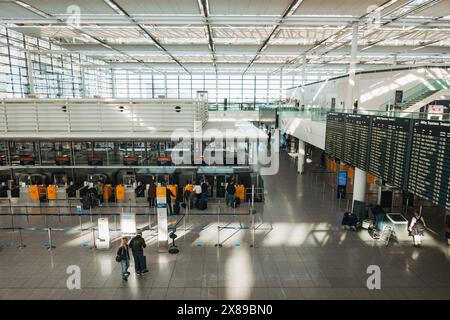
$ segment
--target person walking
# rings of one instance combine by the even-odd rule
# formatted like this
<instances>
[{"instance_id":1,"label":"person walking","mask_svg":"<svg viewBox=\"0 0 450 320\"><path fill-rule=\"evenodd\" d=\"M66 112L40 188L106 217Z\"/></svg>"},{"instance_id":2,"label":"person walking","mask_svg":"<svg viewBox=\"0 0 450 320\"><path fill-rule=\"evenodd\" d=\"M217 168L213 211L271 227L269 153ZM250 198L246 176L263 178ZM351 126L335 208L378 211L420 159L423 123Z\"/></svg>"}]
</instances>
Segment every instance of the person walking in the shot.
<instances>
[{"instance_id":1,"label":"person walking","mask_svg":"<svg viewBox=\"0 0 450 320\"><path fill-rule=\"evenodd\" d=\"M149 207L151 208L155 207L156 203L156 185L154 181L155 180L152 180L149 185L148 192L148 197Z\"/></svg>"},{"instance_id":2,"label":"person walking","mask_svg":"<svg viewBox=\"0 0 450 320\"><path fill-rule=\"evenodd\" d=\"M422 236L424 236L424 232L426 228L426 225L424 220L420 213L416 211L415 210L414 215L408 228L408 230L413 238L413 241L414 247L420 248L422 241Z\"/></svg>"},{"instance_id":3,"label":"person walking","mask_svg":"<svg viewBox=\"0 0 450 320\"><path fill-rule=\"evenodd\" d=\"M231 181L230 181L226 188L226 206L230 205L233 206L234 204L235 198L235 194L236 190L234 180L233 180Z\"/></svg>"},{"instance_id":4,"label":"person walking","mask_svg":"<svg viewBox=\"0 0 450 320\"><path fill-rule=\"evenodd\" d=\"M146 245L145 240L142 236L142 231L138 230L137 234L130 242L129 247L131 248L134 261L136 274L140 275L144 273L148 272L146 264L146 260L144 254L144 248L146 248Z\"/></svg>"},{"instance_id":5,"label":"person walking","mask_svg":"<svg viewBox=\"0 0 450 320\"><path fill-rule=\"evenodd\" d=\"M124 236L121 240L121 243L117 253L116 261L120 262L121 266L121 274L122 278L124 281L128 281L128 277L130 274L128 271L130 258L129 253L128 239Z\"/></svg>"}]
</instances>

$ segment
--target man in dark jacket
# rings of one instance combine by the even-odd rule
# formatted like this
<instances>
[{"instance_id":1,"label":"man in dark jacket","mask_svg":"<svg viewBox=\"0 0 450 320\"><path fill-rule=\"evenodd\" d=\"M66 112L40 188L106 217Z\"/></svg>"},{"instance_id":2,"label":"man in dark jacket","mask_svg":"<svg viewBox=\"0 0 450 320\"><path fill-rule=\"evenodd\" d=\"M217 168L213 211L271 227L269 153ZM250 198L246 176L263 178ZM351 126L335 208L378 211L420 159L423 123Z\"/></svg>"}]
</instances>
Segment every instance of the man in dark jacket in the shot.
<instances>
[{"instance_id":1,"label":"man in dark jacket","mask_svg":"<svg viewBox=\"0 0 450 320\"><path fill-rule=\"evenodd\" d=\"M227 185L226 190L226 203L227 207L229 205L233 206L234 204L235 198L235 194L236 190L234 180L233 180Z\"/></svg>"},{"instance_id":2,"label":"man in dark jacket","mask_svg":"<svg viewBox=\"0 0 450 320\"><path fill-rule=\"evenodd\" d=\"M166 202L168 210L170 215L173 215L172 202L172 198L170 197L175 197L175 196L172 192L167 185L165 185L166 189Z\"/></svg>"},{"instance_id":3,"label":"man in dark jacket","mask_svg":"<svg viewBox=\"0 0 450 320\"><path fill-rule=\"evenodd\" d=\"M152 180L149 185L148 191L148 195L149 207L151 208L155 207L156 201L156 186L154 182L154 180Z\"/></svg>"},{"instance_id":4,"label":"man in dark jacket","mask_svg":"<svg viewBox=\"0 0 450 320\"><path fill-rule=\"evenodd\" d=\"M144 255L143 249L146 248L146 244L141 231L138 231L136 236L130 241L129 247L131 248L135 264L135 270L138 275L148 272Z\"/></svg>"}]
</instances>

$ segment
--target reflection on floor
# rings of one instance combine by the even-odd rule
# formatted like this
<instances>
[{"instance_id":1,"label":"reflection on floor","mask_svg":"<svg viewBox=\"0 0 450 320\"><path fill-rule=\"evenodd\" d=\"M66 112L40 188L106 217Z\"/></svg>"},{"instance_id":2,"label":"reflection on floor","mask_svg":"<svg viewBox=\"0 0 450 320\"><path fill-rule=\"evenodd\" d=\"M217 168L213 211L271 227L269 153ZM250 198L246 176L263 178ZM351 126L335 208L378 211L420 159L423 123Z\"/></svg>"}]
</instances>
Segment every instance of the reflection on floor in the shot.
<instances>
[{"instance_id":1,"label":"reflection on floor","mask_svg":"<svg viewBox=\"0 0 450 320\"><path fill-rule=\"evenodd\" d=\"M330 190L323 191L323 184L317 183L307 175L295 175L295 163L282 155L279 175L264 177L268 194L266 206L257 210L256 223L259 227L254 236L256 248L251 248L253 234L247 229L251 224L248 216L234 215L232 209L221 207L220 211L231 213L219 221L205 212L190 216L185 229L183 220L177 227L179 254L158 253L154 230L143 231L149 247L145 251L150 272L142 276L135 275L131 264L129 281L125 284L120 277L120 266L114 259L120 234L112 231L114 241L110 250L103 251L90 249L93 235L87 231L68 230L53 233L54 251L48 251L42 246L49 240L44 232L24 232L22 236L27 248L16 250L19 234L5 231L0 233L0 298L5 299L383 299L390 298L413 299L450 299L450 246L428 235L421 249L414 248L409 239L385 246L371 239L365 231L355 232L341 230L338 204L330 195ZM67 277L66 270L70 264L81 267L81 290L69 290L66 286ZM367 289L367 267L375 264L381 268L381 290ZM53 218L46 222L40 217L33 217L33 223L79 227L79 218ZM148 217L138 217L138 226L148 226ZM216 249L218 224L222 227L219 240L223 247ZM217 206L212 205L206 212L217 212ZM90 220L84 219L83 228L89 228ZM18 218L16 224L27 224L26 220ZM238 212L245 213L247 209L244 204ZM9 226L10 222L2 219L2 226ZM111 229L115 227L114 221L110 219Z\"/></svg>"}]
</instances>

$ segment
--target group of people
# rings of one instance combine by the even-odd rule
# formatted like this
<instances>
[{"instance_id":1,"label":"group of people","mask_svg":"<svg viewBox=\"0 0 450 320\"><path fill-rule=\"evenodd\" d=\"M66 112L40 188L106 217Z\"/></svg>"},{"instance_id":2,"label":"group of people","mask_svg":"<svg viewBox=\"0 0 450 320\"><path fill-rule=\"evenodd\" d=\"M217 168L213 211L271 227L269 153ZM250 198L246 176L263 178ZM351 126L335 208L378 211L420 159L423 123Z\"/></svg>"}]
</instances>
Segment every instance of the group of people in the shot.
<instances>
[{"instance_id":1,"label":"group of people","mask_svg":"<svg viewBox=\"0 0 450 320\"><path fill-rule=\"evenodd\" d=\"M422 243L422 238L424 235L426 229L426 225L423 216L419 212L415 210L412 218L407 228L410 236L413 238L413 245L416 247L420 247ZM386 213L382 207L378 204L371 207L372 215L372 219L373 223L369 228L369 232L374 238L378 238L383 229ZM342 220L342 224L345 229L353 229L355 232L358 224L358 218L355 213L349 212L345 212Z\"/></svg>"},{"instance_id":2,"label":"group of people","mask_svg":"<svg viewBox=\"0 0 450 320\"><path fill-rule=\"evenodd\" d=\"M142 236L142 232L138 231L136 236L132 238L128 245L128 237L122 237L121 241L120 246L117 252L116 261L121 264L121 276L124 281L128 281L128 277L130 273L128 269L130 265L130 258L129 249L131 248L135 269L136 275L142 275L148 272L146 264L146 258L144 255L144 248L146 248L146 244L145 240Z\"/></svg>"},{"instance_id":3,"label":"group of people","mask_svg":"<svg viewBox=\"0 0 450 320\"><path fill-rule=\"evenodd\" d=\"M200 182L200 184L193 185L189 180L186 185L186 186L175 195L165 182L162 183L162 186L166 188L166 201L168 209L170 215L177 214L178 214L180 203L192 203L193 198L195 195L195 202L193 205L199 209L201 203L206 203L208 198L209 185L206 179L204 177ZM153 208L157 205L156 194L156 189L157 187L155 182L151 181L149 185L148 192L148 197L149 207ZM172 201L173 197L175 200L175 206L173 206Z\"/></svg>"},{"instance_id":4,"label":"group of people","mask_svg":"<svg viewBox=\"0 0 450 320\"><path fill-rule=\"evenodd\" d=\"M81 201L85 210L99 206L103 203L103 192L104 184L101 180L97 180L93 186L89 188L85 194L82 198Z\"/></svg>"}]
</instances>

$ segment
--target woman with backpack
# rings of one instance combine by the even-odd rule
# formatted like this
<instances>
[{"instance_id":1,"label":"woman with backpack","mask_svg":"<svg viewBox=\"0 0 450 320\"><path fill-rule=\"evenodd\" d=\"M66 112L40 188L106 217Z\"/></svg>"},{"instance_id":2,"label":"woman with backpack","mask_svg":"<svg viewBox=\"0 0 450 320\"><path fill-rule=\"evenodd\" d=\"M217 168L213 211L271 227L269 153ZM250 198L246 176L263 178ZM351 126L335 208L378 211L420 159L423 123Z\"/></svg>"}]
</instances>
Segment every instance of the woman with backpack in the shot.
<instances>
[{"instance_id":1,"label":"woman with backpack","mask_svg":"<svg viewBox=\"0 0 450 320\"><path fill-rule=\"evenodd\" d=\"M415 211L414 215L408 228L408 230L413 238L413 242L415 247L420 247L421 245L421 239L424 234L424 233L426 226L423 218L419 212Z\"/></svg>"},{"instance_id":2,"label":"woman with backpack","mask_svg":"<svg viewBox=\"0 0 450 320\"><path fill-rule=\"evenodd\" d=\"M121 239L121 243L119 248L117 252L116 261L120 263L121 265L121 274L122 278L124 281L128 281L127 277L131 274L128 271L130 259L129 251L128 240L125 236Z\"/></svg>"}]
</instances>

